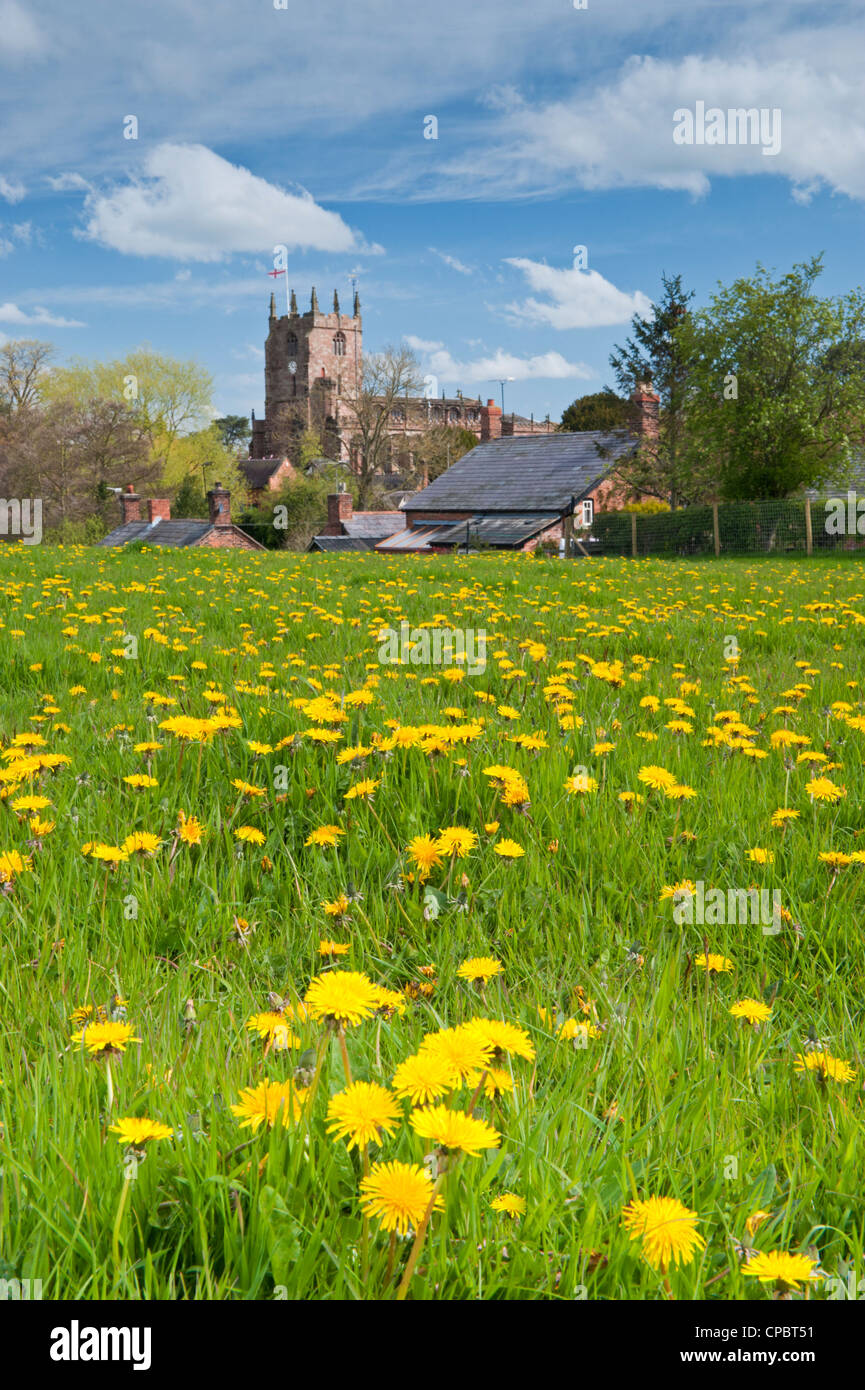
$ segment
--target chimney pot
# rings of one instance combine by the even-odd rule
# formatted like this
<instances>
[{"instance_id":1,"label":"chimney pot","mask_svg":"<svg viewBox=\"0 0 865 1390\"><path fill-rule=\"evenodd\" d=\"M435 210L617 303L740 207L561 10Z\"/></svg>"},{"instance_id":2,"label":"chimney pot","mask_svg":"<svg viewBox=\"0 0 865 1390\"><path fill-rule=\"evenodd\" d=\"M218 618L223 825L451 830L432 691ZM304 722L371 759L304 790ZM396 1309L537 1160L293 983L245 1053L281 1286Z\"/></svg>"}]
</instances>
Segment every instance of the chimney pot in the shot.
<instances>
[{"instance_id":1,"label":"chimney pot","mask_svg":"<svg viewBox=\"0 0 865 1390\"><path fill-rule=\"evenodd\" d=\"M122 518L122 523L141 521L140 504L140 496L135 493L133 485L129 484L125 489L120 498Z\"/></svg>"}]
</instances>

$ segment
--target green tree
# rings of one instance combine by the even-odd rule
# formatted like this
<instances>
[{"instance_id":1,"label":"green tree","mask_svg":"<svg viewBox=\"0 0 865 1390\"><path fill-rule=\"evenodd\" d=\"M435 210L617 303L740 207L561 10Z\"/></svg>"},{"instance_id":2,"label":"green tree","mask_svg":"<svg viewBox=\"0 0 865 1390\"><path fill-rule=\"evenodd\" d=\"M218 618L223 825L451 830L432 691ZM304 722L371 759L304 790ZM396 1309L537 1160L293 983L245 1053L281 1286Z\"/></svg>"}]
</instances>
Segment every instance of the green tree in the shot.
<instances>
[{"instance_id":1,"label":"green tree","mask_svg":"<svg viewBox=\"0 0 865 1390\"><path fill-rule=\"evenodd\" d=\"M182 481L176 493L171 509L172 518L192 518L203 519L208 516L208 505L205 493L200 483L193 474L189 474Z\"/></svg>"},{"instance_id":2,"label":"green tree","mask_svg":"<svg viewBox=\"0 0 865 1390\"><path fill-rule=\"evenodd\" d=\"M248 447L251 430L249 417L237 415L228 415L214 419L213 423L220 433L222 443L225 449L235 453Z\"/></svg>"},{"instance_id":3,"label":"green tree","mask_svg":"<svg viewBox=\"0 0 865 1390\"><path fill-rule=\"evenodd\" d=\"M178 440L182 435L209 426L212 416L213 381L207 370L194 360L182 360L158 353L145 344L121 358L107 363L74 358L67 366L51 371L45 386L45 395L50 399L72 401L80 407L94 400L113 400L125 405L141 428L147 431L151 439L153 455L169 466Z\"/></svg>"},{"instance_id":4,"label":"green tree","mask_svg":"<svg viewBox=\"0 0 865 1390\"><path fill-rule=\"evenodd\" d=\"M847 470L852 448L865 437L865 298L861 288L836 298L821 298L814 288L823 270L822 255L796 265L777 280L759 263L755 273L720 288L707 308L695 315L682 337L692 365L689 413L692 459L699 470L710 459L718 470L720 495L729 499L778 498Z\"/></svg>"},{"instance_id":5,"label":"green tree","mask_svg":"<svg viewBox=\"0 0 865 1390\"><path fill-rule=\"evenodd\" d=\"M607 386L602 391L585 395L576 399L563 413L559 429L564 432L601 431L607 433L628 428L631 423L631 408L629 400L618 395Z\"/></svg>"},{"instance_id":6,"label":"green tree","mask_svg":"<svg viewBox=\"0 0 865 1390\"><path fill-rule=\"evenodd\" d=\"M633 455L616 466L618 475L636 490L669 502L671 508L701 499L707 488L711 491L711 479L697 473L687 447L690 364L689 350L681 332L689 317L688 305L694 293L683 289L681 276L662 275L662 295L648 318L636 314L632 320L632 336L612 353L609 360L621 393L629 398L639 385L649 385L659 397L658 431L653 435L644 433ZM637 434L640 422L632 403L630 427Z\"/></svg>"},{"instance_id":7,"label":"green tree","mask_svg":"<svg viewBox=\"0 0 865 1390\"><path fill-rule=\"evenodd\" d=\"M313 537L321 532L327 521L327 495L333 489L326 478L300 478L288 482L278 493L271 495L266 504L249 507L239 515L237 524L269 548L284 548L304 551Z\"/></svg>"}]
</instances>

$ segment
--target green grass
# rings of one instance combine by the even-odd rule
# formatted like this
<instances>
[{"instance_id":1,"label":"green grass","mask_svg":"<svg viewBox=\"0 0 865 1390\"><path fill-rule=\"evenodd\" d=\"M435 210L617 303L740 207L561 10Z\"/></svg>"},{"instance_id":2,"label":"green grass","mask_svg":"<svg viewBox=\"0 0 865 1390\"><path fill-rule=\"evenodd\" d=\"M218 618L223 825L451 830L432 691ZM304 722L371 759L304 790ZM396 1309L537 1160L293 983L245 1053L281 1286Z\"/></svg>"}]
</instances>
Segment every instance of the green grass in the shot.
<instances>
[{"instance_id":1,"label":"green grass","mask_svg":"<svg viewBox=\"0 0 865 1390\"><path fill-rule=\"evenodd\" d=\"M532 1034L534 1061L512 1059L514 1094L475 1108L503 1136L497 1151L461 1159L445 1179L446 1211L433 1217L409 1296L442 1299L734 1299L771 1296L743 1272L737 1247L755 1210L770 1212L752 1240L758 1249L809 1252L827 1275L865 1274L863 1204L856 1160L862 1148L863 863L832 872L818 854L865 851L865 732L847 721L864 715L865 571L848 560L563 563L500 555L391 562L371 556L215 555L4 547L0 559L0 746L35 730L71 763L22 781L0 806L0 849L33 856L0 901L0 1277L41 1280L43 1298L333 1299L393 1296L385 1278L388 1238L371 1222L369 1278L362 1271L361 1158L325 1131L326 1098L346 1085L337 1039L329 1043L318 1093L299 1127L250 1133L230 1111L242 1088L308 1068L323 1034L311 1021L302 1030L302 1055L270 1051L244 1025L274 991L299 997L320 968L358 969L393 990L427 983L420 967L436 966L436 986L398 1015L348 1029L353 1078L386 1084L427 1033L478 1015L512 1020ZM487 631L486 673L454 683L435 668L379 666L377 629L437 617L448 626ZM719 887L776 887L799 929L766 936L759 925L678 926L661 889L688 879ZM706 1250L663 1280L620 1224L624 1204L646 1195L674 1195L699 1215ZM110 1065L115 1099L109 1112L106 1066L70 1044L73 1008L106 1005L120 993L139 1041ZM413 747L370 756L362 772L336 763L338 751L403 726L464 724L483 718L482 734L438 757ZM373 703L347 707L342 743L253 754L247 740L275 744L310 726L295 700L360 690L371 677ZM477 849L432 873L433 913L403 851L411 838L458 824L478 833ZM182 747L157 724L175 713L206 716L211 682L243 723L202 747ZM827 774L847 792L836 805L814 803L804 788L813 772L770 744L770 732L787 726L840 767ZM120 1116L149 1116L175 1128L174 1140L153 1145L124 1193L125 1149L106 1128ZM118 845L135 829L160 835L159 853L107 868L80 853L87 841ZM716 712L735 709L766 758L704 745ZM793 1070L810 1036L857 1071L846 1085ZM482 769L497 762L517 768L531 791L527 814L503 805ZM30 790L48 798L55 827L38 846L12 803ZM676 662L685 678L692 733L667 731L671 710L640 708L644 696L677 697ZM661 764L698 795L676 803L637 780L643 765ZM584 998L602 1034L581 1048L555 1035ZM369 1157L422 1162L425 1144L406 1124ZM553 674L568 677L582 727L565 731L546 685ZM504 968L483 994L456 975L461 961L491 954ZM772 1002L771 1021L755 1030L728 1013L744 996ZM208 826L202 847L173 846L181 809ZM149 768L134 742L160 740L149 767L159 786L135 792L121 778ZM363 896L335 926L321 908L350 884ZM304 846L312 829L337 822L348 831L335 850ZM579 765L599 781L597 793L569 797L563 783ZM709 977L694 961L707 947L732 959L734 971ZM342 799L359 776L381 779L372 804ZM526 1198L518 1222L489 1209L503 1191ZM622 685L593 674L580 656L623 666ZM324 936L351 943L333 967L317 955ZM802 814L784 831L769 826L772 811L787 804ZM547 747L533 753L507 741L514 734L543 734ZM511 863L491 849L505 835L526 849ZM261 828L264 846L237 845L238 825ZM255 924L247 945L236 941L235 916ZM647 798L631 813L617 798L627 789ZM238 795L235 777L264 789L259 799ZM773 849L771 866L748 861L752 847ZM742 648L737 668L724 661L728 636ZM153 708L144 692L175 698L177 707ZM123 658L125 635L137 637L137 659ZM830 1297L832 1286L817 1280L808 1296ZM397 1275L410 1243L398 1241Z\"/></svg>"}]
</instances>

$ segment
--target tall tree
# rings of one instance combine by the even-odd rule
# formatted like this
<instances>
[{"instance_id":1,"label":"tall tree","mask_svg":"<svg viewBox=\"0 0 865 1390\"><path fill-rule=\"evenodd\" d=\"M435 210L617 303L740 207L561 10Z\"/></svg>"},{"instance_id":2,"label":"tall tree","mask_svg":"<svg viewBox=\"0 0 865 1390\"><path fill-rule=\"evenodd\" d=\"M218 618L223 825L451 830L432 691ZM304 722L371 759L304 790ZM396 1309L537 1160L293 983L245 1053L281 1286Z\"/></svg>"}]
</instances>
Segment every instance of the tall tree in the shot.
<instances>
[{"instance_id":1,"label":"tall tree","mask_svg":"<svg viewBox=\"0 0 865 1390\"><path fill-rule=\"evenodd\" d=\"M617 471L627 483L640 491L668 502L672 508L697 499L709 481L695 475L687 447L687 413L691 364L681 330L687 321L693 291L684 291L681 276L662 274L662 295L647 319L637 314L632 320L632 335L623 346L617 346L609 357L621 394L629 398L640 384L650 385L659 398L658 430L654 435L644 435L635 454L617 466ZM630 425L636 432L641 421L632 413Z\"/></svg>"},{"instance_id":2,"label":"tall tree","mask_svg":"<svg viewBox=\"0 0 865 1390\"><path fill-rule=\"evenodd\" d=\"M219 431L222 443L226 450L236 452L247 447L251 432L250 422L247 416L233 415L227 415L215 419L213 423Z\"/></svg>"},{"instance_id":3,"label":"tall tree","mask_svg":"<svg viewBox=\"0 0 865 1390\"><path fill-rule=\"evenodd\" d=\"M383 469L391 454L391 443L388 431L392 421L392 413L399 399L421 390L422 379L417 358L409 348L388 346L382 352L364 355L362 377L356 394L348 399L353 417L351 431L351 446L358 493L358 507L363 510L376 485L376 474Z\"/></svg>"},{"instance_id":4,"label":"tall tree","mask_svg":"<svg viewBox=\"0 0 865 1390\"><path fill-rule=\"evenodd\" d=\"M849 466L851 450L865 440L865 296L860 288L837 298L821 298L814 289L824 267L818 255L776 279L759 263L755 273L718 290L707 308L696 314L687 329L687 351L692 364L690 414L692 452L698 468L711 458L718 469L721 495L728 498L774 498L843 474Z\"/></svg>"},{"instance_id":5,"label":"tall tree","mask_svg":"<svg viewBox=\"0 0 865 1390\"><path fill-rule=\"evenodd\" d=\"M194 360L182 360L158 353L145 345L114 361L106 363L78 359L52 372L46 384L45 394L55 400L66 399L81 406L90 401L111 399L125 404L140 426L149 432L152 441L154 457L160 456L169 465L178 438L183 434L206 427L211 423L213 382L207 370Z\"/></svg>"},{"instance_id":6,"label":"tall tree","mask_svg":"<svg viewBox=\"0 0 865 1390\"><path fill-rule=\"evenodd\" d=\"M8 414L15 410L33 405L40 397L46 379L48 366L54 350L51 344L38 340L23 339L7 341L0 346L0 411Z\"/></svg>"},{"instance_id":7,"label":"tall tree","mask_svg":"<svg viewBox=\"0 0 865 1390\"><path fill-rule=\"evenodd\" d=\"M13 414L0 419L0 475L8 495L29 496L42 499L45 528L98 518L107 526L118 523L117 501L106 491L111 486L122 487L129 483L144 489L158 481L159 464L151 458L149 436L124 403L115 400L87 402L81 405L67 399L22 407Z\"/></svg>"}]
</instances>

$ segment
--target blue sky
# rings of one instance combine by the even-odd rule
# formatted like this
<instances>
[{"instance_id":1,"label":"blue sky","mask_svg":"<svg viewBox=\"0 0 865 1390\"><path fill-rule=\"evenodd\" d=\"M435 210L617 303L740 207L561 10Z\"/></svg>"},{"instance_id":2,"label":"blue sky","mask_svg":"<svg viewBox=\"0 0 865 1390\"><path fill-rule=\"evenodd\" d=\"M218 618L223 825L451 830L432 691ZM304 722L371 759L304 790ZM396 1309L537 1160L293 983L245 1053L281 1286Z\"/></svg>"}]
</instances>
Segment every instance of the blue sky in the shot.
<instances>
[{"instance_id":1,"label":"blue sky","mask_svg":"<svg viewBox=\"0 0 865 1390\"><path fill-rule=\"evenodd\" d=\"M203 362L214 375L219 412L263 410L263 358L273 247L289 246L290 280L304 309L313 283L324 306L336 287L348 308L353 273L359 281L367 350L407 339L443 389L500 398L497 378L507 377L505 408L557 418L571 399L609 383L608 352L658 292L661 272L680 273L703 304L717 283L751 272L758 261L779 269L825 251L824 293L841 293L862 282L865 239L865 6L861 0L822 8L807 0L591 0L579 11L570 0L440 0L434 7L395 0L319 0L313 8L292 0L187 0L81 0L73 7L56 0L0 0L0 336L47 338L59 356L118 356L140 344ZM681 144L673 141L675 111L710 108L779 111L780 149L764 154L766 142ZM124 117L137 117L137 139L124 139ZM588 269L573 266L577 245L587 247ZM431 115L439 138L424 139Z\"/></svg>"}]
</instances>

